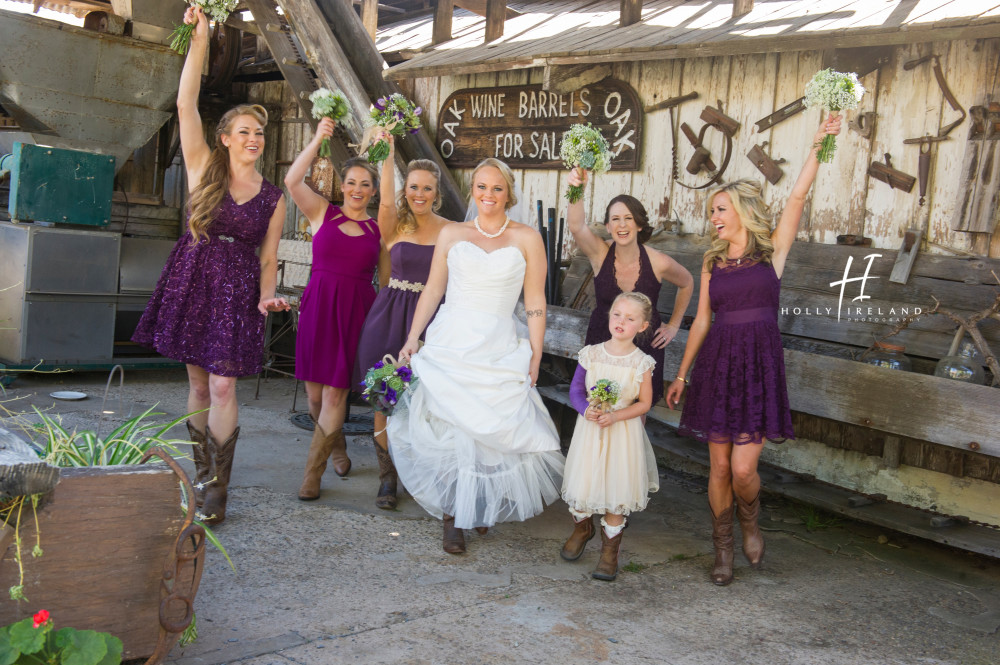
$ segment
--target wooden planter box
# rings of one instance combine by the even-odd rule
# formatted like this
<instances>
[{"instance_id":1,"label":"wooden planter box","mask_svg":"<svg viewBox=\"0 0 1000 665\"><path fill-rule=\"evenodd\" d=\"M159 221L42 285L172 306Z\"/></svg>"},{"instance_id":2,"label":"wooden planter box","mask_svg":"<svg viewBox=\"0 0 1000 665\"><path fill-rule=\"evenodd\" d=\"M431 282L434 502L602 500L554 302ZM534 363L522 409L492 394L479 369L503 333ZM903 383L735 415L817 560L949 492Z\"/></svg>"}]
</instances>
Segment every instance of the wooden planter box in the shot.
<instances>
[{"instance_id":1,"label":"wooden planter box","mask_svg":"<svg viewBox=\"0 0 1000 665\"><path fill-rule=\"evenodd\" d=\"M19 580L11 528L0 538L0 626L18 621L44 608L50 611L56 626L109 632L123 641L123 659L147 658L157 663L170 651L179 634L190 623L192 602L201 576L204 553L204 531L185 520L181 506L181 495L176 472L164 464L62 469L60 482L38 509L43 557L31 557L36 535L30 505L21 514L22 558L24 565L24 601L11 601L6 591Z\"/></svg>"}]
</instances>

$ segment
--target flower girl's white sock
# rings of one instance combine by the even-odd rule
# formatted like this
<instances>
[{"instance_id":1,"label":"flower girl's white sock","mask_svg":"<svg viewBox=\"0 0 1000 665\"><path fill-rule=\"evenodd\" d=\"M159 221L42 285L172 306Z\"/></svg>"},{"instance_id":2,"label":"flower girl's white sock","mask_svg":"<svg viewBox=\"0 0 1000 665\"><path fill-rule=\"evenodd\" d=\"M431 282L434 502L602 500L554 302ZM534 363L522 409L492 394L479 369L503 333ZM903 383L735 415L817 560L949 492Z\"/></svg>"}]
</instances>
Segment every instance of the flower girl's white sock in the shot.
<instances>
[{"instance_id":1,"label":"flower girl's white sock","mask_svg":"<svg viewBox=\"0 0 1000 665\"><path fill-rule=\"evenodd\" d=\"M574 510L570 507L569 511L575 522L580 522L591 518L592 514L590 513L579 512Z\"/></svg>"},{"instance_id":2,"label":"flower girl's white sock","mask_svg":"<svg viewBox=\"0 0 1000 665\"><path fill-rule=\"evenodd\" d=\"M604 517L602 517L600 522L603 527L606 534L609 539L617 536L625 527L627 523L627 520L623 520L622 524L615 526L610 525L606 522Z\"/></svg>"}]
</instances>

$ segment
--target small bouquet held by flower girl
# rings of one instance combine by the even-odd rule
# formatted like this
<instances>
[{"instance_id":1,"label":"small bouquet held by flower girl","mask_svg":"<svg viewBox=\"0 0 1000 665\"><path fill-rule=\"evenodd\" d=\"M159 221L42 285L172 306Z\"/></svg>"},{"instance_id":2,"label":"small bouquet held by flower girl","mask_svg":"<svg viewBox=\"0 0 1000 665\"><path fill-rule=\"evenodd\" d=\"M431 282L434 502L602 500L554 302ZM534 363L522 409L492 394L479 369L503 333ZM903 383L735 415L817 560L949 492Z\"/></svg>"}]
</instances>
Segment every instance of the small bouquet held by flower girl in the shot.
<instances>
[{"instance_id":1,"label":"small bouquet held by flower girl","mask_svg":"<svg viewBox=\"0 0 1000 665\"><path fill-rule=\"evenodd\" d=\"M216 22L224 22L239 4L239 0L186 0L191 7L199 7ZM196 24L181 23L171 34L171 49L183 56L188 52L191 40Z\"/></svg>"},{"instance_id":2,"label":"small bouquet held by flower girl","mask_svg":"<svg viewBox=\"0 0 1000 665\"><path fill-rule=\"evenodd\" d=\"M362 144L368 144L375 132L380 129L388 132L396 136L403 136L407 133L416 134L421 128L420 116L422 112L421 107L415 105L400 93L395 93L385 97L378 98L370 111L370 125ZM370 163L380 163L388 157L389 151L389 143L384 139L380 139L371 143L367 150L367 157Z\"/></svg>"},{"instance_id":3,"label":"small bouquet held by flower girl","mask_svg":"<svg viewBox=\"0 0 1000 665\"><path fill-rule=\"evenodd\" d=\"M309 99L313 105L311 113L313 118L318 120L327 117L337 121L347 116L349 109L345 96L338 90L332 90L322 87L310 94ZM321 143L318 153L318 157L330 157L331 153L329 139L324 139Z\"/></svg>"},{"instance_id":4,"label":"small bouquet held by flower girl","mask_svg":"<svg viewBox=\"0 0 1000 665\"><path fill-rule=\"evenodd\" d=\"M607 379L599 379L594 386L588 389L587 398L591 405L600 409L602 413L606 413L610 411L610 407L616 405L621 393L621 387L619 383L615 381Z\"/></svg>"},{"instance_id":5,"label":"small bouquet held by flower girl","mask_svg":"<svg viewBox=\"0 0 1000 665\"><path fill-rule=\"evenodd\" d=\"M819 107L827 110L836 115L841 111L854 109L858 107L865 91L854 72L843 73L827 68L817 73L805 87L805 102L808 107ZM836 146L836 136L828 133L821 142L817 156L819 163L828 163L832 161Z\"/></svg>"},{"instance_id":6,"label":"small bouquet held by flower girl","mask_svg":"<svg viewBox=\"0 0 1000 665\"><path fill-rule=\"evenodd\" d=\"M560 150L560 157L568 170L579 167L599 175L605 173L610 167L614 156L607 141L598 129L589 124L575 124L563 134ZM571 204L579 201L583 194L583 186L571 186L566 191L566 197Z\"/></svg>"},{"instance_id":7,"label":"small bouquet held by flower girl","mask_svg":"<svg viewBox=\"0 0 1000 665\"><path fill-rule=\"evenodd\" d=\"M376 362L374 366L368 370L361 385L362 391L361 395L376 412L391 416L399 399L417 380L410 367L406 365L398 365L395 359L390 355L386 355L382 361Z\"/></svg>"}]
</instances>

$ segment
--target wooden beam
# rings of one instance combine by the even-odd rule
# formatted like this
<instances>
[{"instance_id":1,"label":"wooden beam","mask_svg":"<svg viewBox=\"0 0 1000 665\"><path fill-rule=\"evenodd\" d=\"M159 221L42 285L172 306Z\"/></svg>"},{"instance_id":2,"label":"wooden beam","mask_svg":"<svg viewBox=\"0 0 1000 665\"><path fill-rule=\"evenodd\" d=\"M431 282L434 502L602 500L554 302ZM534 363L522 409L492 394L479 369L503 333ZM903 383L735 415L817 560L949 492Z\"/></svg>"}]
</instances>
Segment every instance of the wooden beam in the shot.
<instances>
[{"instance_id":1,"label":"wooden beam","mask_svg":"<svg viewBox=\"0 0 1000 665\"><path fill-rule=\"evenodd\" d=\"M485 42L489 43L498 39L503 35L506 15L506 0L487 0L486 5L486 29Z\"/></svg>"},{"instance_id":2,"label":"wooden beam","mask_svg":"<svg viewBox=\"0 0 1000 665\"><path fill-rule=\"evenodd\" d=\"M619 27L625 27L637 23L641 21L642 6L643 4L642 0L621 0L620 5L620 22Z\"/></svg>"},{"instance_id":3,"label":"wooden beam","mask_svg":"<svg viewBox=\"0 0 1000 665\"><path fill-rule=\"evenodd\" d=\"M361 0L361 20L363 25L371 40L375 40L377 30L379 5L378 0Z\"/></svg>"},{"instance_id":4,"label":"wooden beam","mask_svg":"<svg viewBox=\"0 0 1000 665\"><path fill-rule=\"evenodd\" d=\"M452 23L454 4L449 0L437 0L435 10L432 37L432 44L437 44L452 40Z\"/></svg>"},{"instance_id":5,"label":"wooden beam","mask_svg":"<svg viewBox=\"0 0 1000 665\"><path fill-rule=\"evenodd\" d=\"M321 56L326 56L326 42L330 42L329 48L336 50L340 68L347 70L337 75L350 78L362 86L362 92L367 98L363 106L354 106L356 113L367 110L372 101L386 95L402 92L396 84L383 79L383 70L388 67L372 41L368 39L360 19L353 9L341 0L280 0L287 16L290 11L297 21L296 30L308 50L317 50ZM430 159L438 165L442 175L440 184L444 203L441 214L450 219L464 219L467 203L451 172L445 164L426 131L421 131L398 142L396 153L402 164L418 158ZM329 37L322 44L305 38L300 30L321 31ZM350 45L346 51L341 45Z\"/></svg>"},{"instance_id":6,"label":"wooden beam","mask_svg":"<svg viewBox=\"0 0 1000 665\"><path fill-rule=\"evenodd\" d=\"M453 5L484 17L487 15L487 0L456 0ZM505 19L511 19L522 15L522 13L507 6L505 14Z\"/></svg>"},{"instance_id":7,"label":"wooden beam","mask_svg":"<svg viewBox=\"0 0 1000 665\"><path fill-rule=\"evenodd\" d=\"M752 11L754 4L754 0L734 0L733 5L733 18L737 18L749 13Z\"/></svg>"},{"instance_id":8,"label":"wooden beam","mask_svg":"<svg viewBox=\"0 0 1000 665\"><path fill-rule=\"evenodd\" d=\"M612 67L608 65L591 65L562 66L545 66L543 73L543 90L560 94L565 94L582 87L596 83L612 75Z\"/></svg>"}]
</instances>

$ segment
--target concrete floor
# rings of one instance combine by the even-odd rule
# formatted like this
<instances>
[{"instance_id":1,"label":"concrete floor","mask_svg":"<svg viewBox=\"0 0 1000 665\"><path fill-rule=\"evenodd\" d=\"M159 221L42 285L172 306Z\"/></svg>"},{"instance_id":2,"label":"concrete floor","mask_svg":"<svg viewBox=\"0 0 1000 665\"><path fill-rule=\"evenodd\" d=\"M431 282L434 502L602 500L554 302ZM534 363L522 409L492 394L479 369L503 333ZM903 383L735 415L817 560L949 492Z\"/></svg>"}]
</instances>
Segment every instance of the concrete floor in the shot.
<instances>
[{"instance_id":1,"label":"concrete floor","mask_svg":"<svg viewBox=\"0 0 1000 665\"><path fill-rule=\"evenodd\" d=\"M502 524L483 537L468 531L468 553L457 557L440 551L441 527L406 496L391 513L373 508L378 469L370 436L356 436L348 444L354 467L344 480L327 471L320 500L306 504L295 499L311 434L289 422L293 381L270 378L255 401L253 378L239 382L242 435L236 457L227 521L216 529L238 570L234 573L219 552L210 549L196 604L199 638L193 645L175 648L168 662L175 664L318 665L329 663L668 663L674 665L734 663L796 664L993 664L1000 661L1000 563L857 523L829 520L807 507L768 497L762 510L768 549L765 569L753 572L737 554L736 580L727 588L714 587L707 579L712 560L709 517L703 479L664 468L660 489L645 512L635 515L623 539L621 562L626 568L612 584L589 579L600 547L596 538L578 563L564 563L557 553L572 527L564 505L558 503L527 523ZM20 377L6 393L7 409L53 408L70 427L95 427L107 375L81 373ZM183 414L187 387L183 371L129 371L122 396L124 411L140 412L154 403L171 418ZM80 402L56 402L47 395L54 390L81 390L90 397ZM118 410L118 390L112 388L106 409Z\"/></svg>"}]
</instances>

